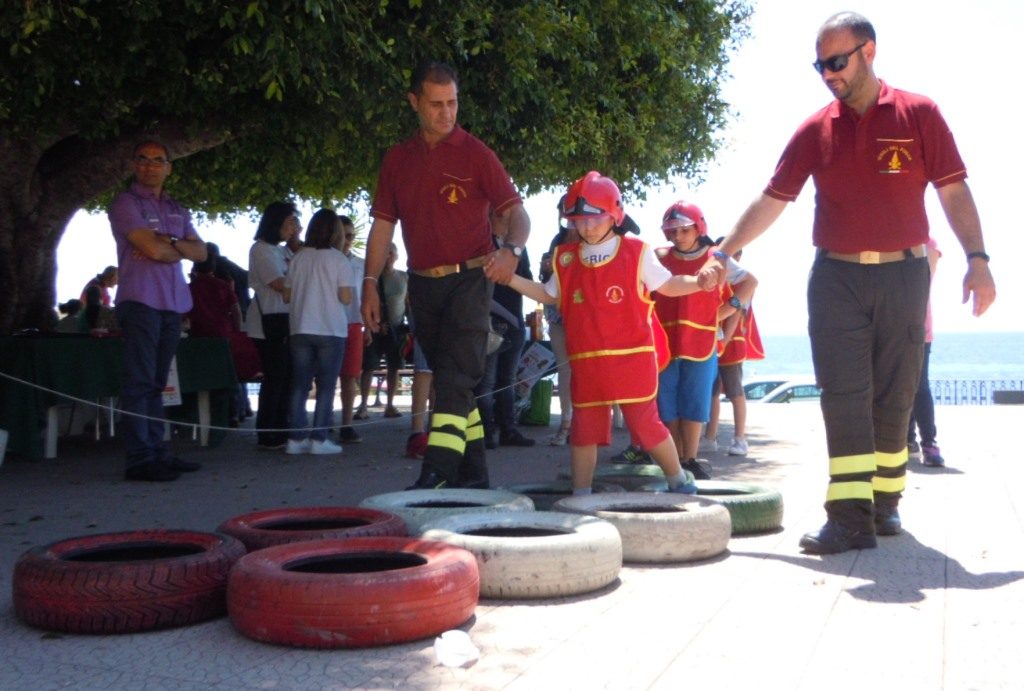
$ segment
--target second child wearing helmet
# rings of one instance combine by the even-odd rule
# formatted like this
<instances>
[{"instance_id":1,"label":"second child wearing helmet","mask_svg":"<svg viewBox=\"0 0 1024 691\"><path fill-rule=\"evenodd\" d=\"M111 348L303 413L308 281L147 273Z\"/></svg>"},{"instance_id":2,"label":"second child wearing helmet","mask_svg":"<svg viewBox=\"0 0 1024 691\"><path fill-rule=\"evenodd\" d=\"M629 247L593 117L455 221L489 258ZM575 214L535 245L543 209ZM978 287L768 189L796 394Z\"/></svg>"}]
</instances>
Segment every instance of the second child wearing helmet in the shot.
<instances>
[{"instance_id":1,"label":"second child wearing helmet","mask_svg":"<svg viewBox=\"0 0 1024 691\"><path fill-rule=\"evenodd\" d=\"M757 282L731 259L727 267L728 281L713 290L677 297L661 294L655 297L657 315L666 331L672 360L659 376L658 405L659 414L673 434L681 456L682 466L701 480L711 477L696 461L702 425L709 420L712 389L718 370L717 340L720 321L748 304ZM677 200L663 214L662 230L672 246L655 250L661 264L674 275L695 276L709 257L714 244L707 234L707 224L702 211L694 204Z\"/></svg>"},{"instance_id":2,"label":"second child wearing helmet","mask_svg":"<svg viewBox=\"0 0 1024 691\"><path fill-rule=\"evenodd\" d=\"M673 276L660 263L648 244L624 235L625 227L636 226L624 213L620 192L615 182L593 170L573 184L561 203L560 213L576 230L581 240L558 245L552 256L552 275L544 285L514 275L508 285L539 303L558 306L562 315L571 370L573 415L570 434L573 494L590 494L599 445L608 445L611 438L611 405L618 402L632 437L640 441L663 470L671 492L696 493L692 477L680 467L673 437L659 418L656 403L659 361L656 345L657 337L665 338L654 318L654 302L650 292L657 290L669 295L683 295L700 290L693 276Z\"/></svg>"}]
</instances>

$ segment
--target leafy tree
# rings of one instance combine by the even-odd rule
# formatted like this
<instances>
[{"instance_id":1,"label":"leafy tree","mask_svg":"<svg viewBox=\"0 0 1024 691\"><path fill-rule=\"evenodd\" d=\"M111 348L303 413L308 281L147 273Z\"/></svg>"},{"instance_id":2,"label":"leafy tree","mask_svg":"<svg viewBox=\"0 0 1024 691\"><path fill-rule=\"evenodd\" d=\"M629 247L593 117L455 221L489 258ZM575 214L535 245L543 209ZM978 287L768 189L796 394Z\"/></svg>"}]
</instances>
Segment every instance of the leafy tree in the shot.
<instances>
[{"instance_id":1,"label":"leafy tree","mask_svg":"<svg viewBox=\"0 0 1024 691\"><path fill-rule=\"evenodd\" d=\"M55 250L66 225L78 208L102 205L130 174L130 150L141 137L158 136L178 161L168 186L188 207L211 215L256 209L284 197L331 202L369 193L383 151L416 127L404 98L411 66L426 56L450 61L460 72L460 121L495 149L524 194L563 183L595 167L635 190L675 175L699 177L729 113L719 94L730 52L744 35L750 10L744 0L504 0L10 0L0 10L0 289L7 306L0 314L0 332L48 325L54 302Z\"/></svg>"}]
</instances>

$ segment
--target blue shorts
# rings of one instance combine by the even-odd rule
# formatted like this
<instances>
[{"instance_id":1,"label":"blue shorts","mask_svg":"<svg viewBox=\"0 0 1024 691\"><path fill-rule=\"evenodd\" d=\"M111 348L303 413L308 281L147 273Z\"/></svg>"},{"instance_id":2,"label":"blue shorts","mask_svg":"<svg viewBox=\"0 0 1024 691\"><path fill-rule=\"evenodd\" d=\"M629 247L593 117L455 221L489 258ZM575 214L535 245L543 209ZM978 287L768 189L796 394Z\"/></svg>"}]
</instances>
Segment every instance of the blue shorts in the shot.
<instances>
[{"instance_id":1,"label":"blue shorts","mask_svg":"<svg viewBox=\"0 0 1024 691\"><path fill-rule=\"evenodd\" d=\"M673 359L659 376L658 409L662 420L667 423L679 419L700 422L707 422L710 416L712 388L718 372L717 354L713 354L709 359L700 362L682 359Z\"/></svg>"},{"instance_id":2,"label":"blue shorts","mask_svg":"<svg viewBox=\"0 0 1024 691\"><path fill-rule=\"evenodd\" d=\"M421 348L418 341L414 337L413 356L414 372L431 372L431 369Z\"/></svg>"}]
</instances>

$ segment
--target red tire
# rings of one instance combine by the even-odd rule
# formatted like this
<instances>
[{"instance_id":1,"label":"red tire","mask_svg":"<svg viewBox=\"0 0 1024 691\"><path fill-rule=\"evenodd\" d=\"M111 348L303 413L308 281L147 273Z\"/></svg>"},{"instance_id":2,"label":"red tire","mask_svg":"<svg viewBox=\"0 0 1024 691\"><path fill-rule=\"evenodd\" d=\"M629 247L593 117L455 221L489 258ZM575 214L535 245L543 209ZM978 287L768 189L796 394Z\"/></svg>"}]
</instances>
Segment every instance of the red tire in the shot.
<instances>
[{"instance_id":1,"label":"red tire","mask_svg":"<svg viewBox=\"0 0 1024 691\"><path fill-rule=\"evenodd\" d=\"M281 508L254 512L226 520L216 529L239 540L251 551L277 545L309 540L337 538L407 536L405 521L393 513L358 507L305 507L301 508Z\"/></svg>"},{"instance_id":2,"label":"red tire","mask_svg":"<svg viewBox=\"0 0 1024 691\"><path fill-rule=\"evenodd\" d=\"M19 619L30 626L59 632L107 634L145 631L187 625L222 616L226 609L226 587L230 568L245 552L244 546L234 538L218 534L177 530L147 530L71 538L28 550L16 563L13 579L13 597L15 612Z\"/></svg>"},{"instance_id":3,"label":"red tire","mask_svg":"<svg viewBox=\"0 0 1024 691\"><path fill-rule=\"evenodd\" d=\"M480 579L476 559L469 551L442 542L396 537L295 542L256 551L241 558L230 574L227 597L229 618L237 630L245 636L260 641L309 648L352 648L390 644L429 637L461 625L471 617L479 600Z\"/></svg>"}]
</instances>

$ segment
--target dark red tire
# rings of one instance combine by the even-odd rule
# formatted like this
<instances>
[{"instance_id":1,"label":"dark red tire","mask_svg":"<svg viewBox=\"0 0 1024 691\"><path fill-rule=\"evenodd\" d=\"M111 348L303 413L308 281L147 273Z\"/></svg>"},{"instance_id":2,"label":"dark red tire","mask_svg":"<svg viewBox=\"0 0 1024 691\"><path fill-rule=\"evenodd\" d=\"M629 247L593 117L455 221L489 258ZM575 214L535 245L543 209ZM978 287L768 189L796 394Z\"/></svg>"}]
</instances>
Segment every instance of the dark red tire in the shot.
<instances>
[{"instance_id":1,"label":"dark red tire","mask_svg":"<svg viewBox=\"0 0 1024 691\"><path fill-rule=\"evenodd\" d=\"M265 510L249 513L224 521L217 530L240 540L250 551L277 545L310 540L368 537L407 536L405 521L393 513L359 507L295 507Z\"/></svg>"},{"instance_id":2,"label":"dark red tire","mask_svg":"<svg viewBox=\"0 0 1024 691\"><path fill-rule=\"evenodd\" d=\"M139 632L187 625L223 616L226 610L226 587L230 568L246 552L243 544L231 536L180 530L148 530L77 537L34 548L22 555L15 566L13 581L13 599L16 616L27 625L47 630L71 633L109 634Z\"/></svg>"},{"instance_id":3,"label":"dark red tire","mask_svg":"<svg viewBox=\"0 0 1024 691\"><path fill-rule=\"evenodd\" d=\"M230 574L227 597L229 618L238 632L258 641L308 648L356 648L391 644L431 637L460 625L472 616L479 599L480 578L476 559L470 551L441 542L395 537L296 542L255 551L241 558Z\"/></svg>"}]
</instances>

